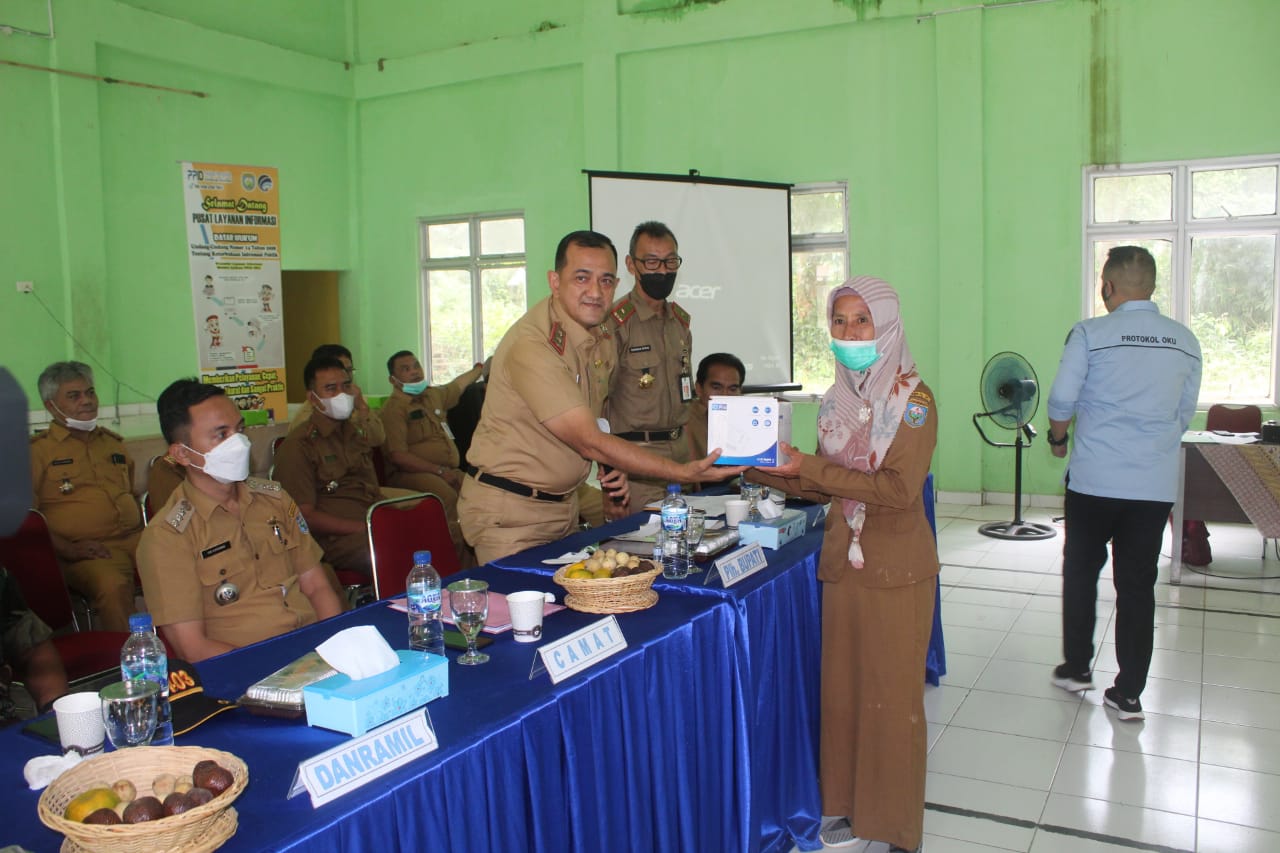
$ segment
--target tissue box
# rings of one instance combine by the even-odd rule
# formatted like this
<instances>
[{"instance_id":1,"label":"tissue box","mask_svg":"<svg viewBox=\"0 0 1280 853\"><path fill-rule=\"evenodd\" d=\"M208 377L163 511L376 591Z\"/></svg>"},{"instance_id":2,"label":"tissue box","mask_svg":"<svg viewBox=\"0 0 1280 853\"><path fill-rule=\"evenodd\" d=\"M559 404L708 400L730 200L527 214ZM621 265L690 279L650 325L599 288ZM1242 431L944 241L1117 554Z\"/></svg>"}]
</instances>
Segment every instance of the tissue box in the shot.
<instances>
[{"instance_id":1,"label":"tissue box","mask_svg":"<svg viewBox=\"0 0 1280 853\"><path fill-rule=\"evenodd\" d=\"M801 510L787 509L776 519L763 519L758 522L741 522L738 527L739 542L744 545L756 542L765 548L776 549L787 543L804 535L808 525L808 515Z\"/></svg>"},{"instance_id":2,"label":"tissue box","mask_svg":"<svg viewBox=\"0 0 1280 853\"><path fill-rule=\"evenodd\" d=\"M448 665L446 657L410 650L396 650L400 662L398 666L379 675L354 681L344 674L337 674L303 688L303 696L308 725L326 728L358 736L387 721L407 713L434 699L448 695Z\"/></svg>"},{"instance_id":3,"label":"tissue box","mask_svg":"<svg viewBox=\"0 0 1280 853\"><path fill-rule=\"evenodd\" d=\"M778 441L791 441L791 404L773 397L737 396L711 396L708 406L708 426L707 445L708 449L721 448L722 453L715 464L721 465L743 465L771 467L779 464Z\"/></svg>"}]
</instances>

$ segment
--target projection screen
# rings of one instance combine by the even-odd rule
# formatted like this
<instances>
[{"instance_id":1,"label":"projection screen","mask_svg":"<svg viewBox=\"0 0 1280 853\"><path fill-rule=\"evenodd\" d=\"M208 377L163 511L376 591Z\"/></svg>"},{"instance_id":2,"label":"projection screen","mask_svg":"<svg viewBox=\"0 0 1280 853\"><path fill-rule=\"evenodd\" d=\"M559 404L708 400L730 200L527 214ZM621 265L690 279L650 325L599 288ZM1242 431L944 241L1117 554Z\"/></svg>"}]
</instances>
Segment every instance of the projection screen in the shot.
<instances>
[{"instance_id":1,"label":"projection screen","mask_svg":"<svg viewBox=\"0 0 1280 853\"><path fill-rule=\"evenodd\" d=\"M663 221L676 235L683 260L672 297L692 316L694 368L702 357L713 352L729 352L741 358L746 366L749 386L788 384L792 381L790 229L789 185L706 177L588 171L592 228L613 239L619 253L619 298L631 290L634 282L623 265L633 227L646 220Z\"/></svg>"}]
</instances>

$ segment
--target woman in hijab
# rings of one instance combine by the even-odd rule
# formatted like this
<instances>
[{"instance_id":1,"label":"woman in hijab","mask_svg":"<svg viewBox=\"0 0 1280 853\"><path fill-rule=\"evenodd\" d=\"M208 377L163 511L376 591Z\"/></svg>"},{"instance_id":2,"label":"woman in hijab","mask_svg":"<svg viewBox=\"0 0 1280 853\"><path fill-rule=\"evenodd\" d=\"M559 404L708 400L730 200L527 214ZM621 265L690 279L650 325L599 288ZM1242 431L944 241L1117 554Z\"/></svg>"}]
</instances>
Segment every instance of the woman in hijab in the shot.
<instances>
[{"instance_id":1,"label":"woman in hijab","mask_svg":"<svg viewBox=\"0 0 1280 853\"><path fill-rule=\"evenodd\" d=\"M939 567L935 541L925 515L922 494L937 436L937 413L932 393L919 377L902 329L897 292L883 280L860 275L832 291L827 310L837 377L818 409L818 454L803 454L785 443L786 465L750 472L749 478L806 498L830 503L818 571L823 588L821 687L821 784L824 814L833 816L820 833L827 847L853 846L866 838L889 843L892 851L919 851L922 843L927 742L923 697L925 669Z\"/></svg>"}]
</instances>

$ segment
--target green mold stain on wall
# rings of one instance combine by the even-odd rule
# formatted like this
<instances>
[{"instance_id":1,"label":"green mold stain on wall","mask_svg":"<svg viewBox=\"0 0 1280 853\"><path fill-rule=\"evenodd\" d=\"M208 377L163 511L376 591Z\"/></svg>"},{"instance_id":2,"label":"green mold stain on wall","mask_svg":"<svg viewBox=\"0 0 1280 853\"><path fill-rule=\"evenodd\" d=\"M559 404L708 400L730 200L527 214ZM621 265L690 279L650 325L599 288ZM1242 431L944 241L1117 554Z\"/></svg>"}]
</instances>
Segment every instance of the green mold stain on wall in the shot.
<instances>
[{"instance_id":1,"label":"green mold stain on wall","mask_svg":"<svg viewBox=\"0 0 1280 853\"><path fill-rule=\"evenodd\" d=\"M1089 132L1089 156L1091 164L1119 163L1119 115L1114 88L1117 76L1115 65L1117 55L1108 20L1108 12L1096 1L1091 19L1087 89L1090 127Z\"/></svg>"}]
</instances>

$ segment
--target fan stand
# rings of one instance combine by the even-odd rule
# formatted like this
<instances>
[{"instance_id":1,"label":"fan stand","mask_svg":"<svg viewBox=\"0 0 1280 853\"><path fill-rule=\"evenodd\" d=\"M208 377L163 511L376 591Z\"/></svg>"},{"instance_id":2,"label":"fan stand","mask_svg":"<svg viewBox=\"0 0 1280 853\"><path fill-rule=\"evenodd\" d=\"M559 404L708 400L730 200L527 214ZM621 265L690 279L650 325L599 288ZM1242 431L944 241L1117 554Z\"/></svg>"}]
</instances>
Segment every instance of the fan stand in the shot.
<instances>
[{"instance_id":1,"label":"fan stand","mask_svg":"<svg viewBox=\"0 0 1280 853\"><path fill-rule=\"evenodd\" d=\"M994 538L1019 541L1048 539L1056 536L1056 531L1050 526L1038 523L1025 521L1021 518L1023 430L1017 430L1015 441L1015 482L1014 517L1012 521L1002 522L993 522L981 525L978 529L981 534Z\"/></svg>"}]
</instances>

